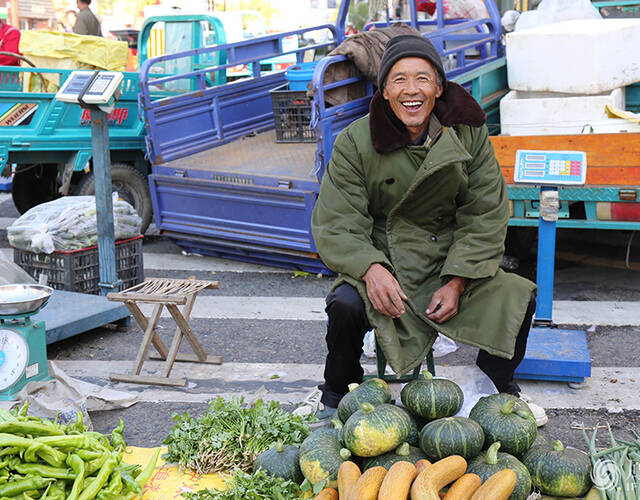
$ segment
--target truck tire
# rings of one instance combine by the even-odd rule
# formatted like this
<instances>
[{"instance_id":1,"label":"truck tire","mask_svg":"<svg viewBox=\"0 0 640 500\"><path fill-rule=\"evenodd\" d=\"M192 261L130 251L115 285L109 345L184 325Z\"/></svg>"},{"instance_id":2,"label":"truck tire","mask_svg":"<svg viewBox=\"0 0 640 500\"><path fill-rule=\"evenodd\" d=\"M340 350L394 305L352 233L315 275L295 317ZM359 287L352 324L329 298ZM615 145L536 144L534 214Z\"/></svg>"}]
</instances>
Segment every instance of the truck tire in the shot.
<instances>
[{"instance_id":1,"label":"truck tire","mask_svg":"<svg viewBox=\"0 0 640 500\"><path fill-rule=\"evenodd\" d=\"M113 191L118 192L119 197L133 206L142 220L141 232L144 234L152 220L152 215L153 211L149 188L146 178L137 170L133 166L122 163L112 164L111 172ZM93 171L84 175L76 187L75 194L80 195L95 195Z\"/></svg>"},{"instance_id":2,"label":"truck tire","mask_svg":"<svg viewBox=\"0 0 640 500\"><path fill-rule=\"evenodd\" d=\"M21 215L35 206L58 198L57 185L57 177L58 171L55 164L34 164L30 165L22 164L17 166L12 182L12 196L15 207Z\"/></svg>"}]
</instances>

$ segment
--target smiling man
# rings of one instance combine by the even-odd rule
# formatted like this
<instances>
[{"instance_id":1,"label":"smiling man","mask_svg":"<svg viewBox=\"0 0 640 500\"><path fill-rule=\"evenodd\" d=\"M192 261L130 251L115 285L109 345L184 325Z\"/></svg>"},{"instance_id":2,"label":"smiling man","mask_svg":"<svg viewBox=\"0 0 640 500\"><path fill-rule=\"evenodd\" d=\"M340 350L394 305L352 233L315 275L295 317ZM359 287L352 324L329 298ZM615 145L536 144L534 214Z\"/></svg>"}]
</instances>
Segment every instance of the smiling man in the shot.
<instances>
[{"instance_id":1,"label":"smiling man","mask_svg":"<svg viewBox=\"0 0 640 500\"><path fill-rule=\"evenodd\" d=\"M363 371L360 364L364 335L371 327L392 369L398 374L407 373L423 361L439 331L450 338L480 348L476 364L492 379L498 391L520 396L520 389L512 377L523 356L535 306L535 285L526 279L499 269L509 217L506 185L488 137L484 112L468 92L455 83L447 82L440 57L430 41L412 34L391 38L381 59L377 91L371 102L369 114L348 126L336 139L311 222L316 245L325 264L339 275L327 300L327 355L323 384L307 401L320 419L331 416L350 383L362 381ZM540 426L547 421L543 408L530 404Z\"/></svg>"}]
</instances>

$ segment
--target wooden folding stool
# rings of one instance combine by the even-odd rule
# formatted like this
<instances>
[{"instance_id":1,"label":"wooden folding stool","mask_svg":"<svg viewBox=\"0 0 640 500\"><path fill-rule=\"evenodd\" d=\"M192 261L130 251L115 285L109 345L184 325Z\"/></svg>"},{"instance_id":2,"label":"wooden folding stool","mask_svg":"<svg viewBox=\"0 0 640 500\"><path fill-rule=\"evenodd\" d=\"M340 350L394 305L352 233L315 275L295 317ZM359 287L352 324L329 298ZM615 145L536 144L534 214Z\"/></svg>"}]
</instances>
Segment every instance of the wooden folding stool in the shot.
<instances>
[{"instance_id":1,"label":"wooden folding stool","mask_svg":"<svg viewBox=\"0 0 640 500\"><path fill-rule=\"evenodd\" d=\"M186 379L169 377L175 361L215 364L222 364L222 357L207 355L188 324L198 291L219 288L219 282L187 279L148 278L142 283L121 292L109 293L106 298L111 301L124 302L137 322L145 333L133 367L133 372L129 374L111 373L109 377L114 381L175 386L186 386ZM170 348L166 347L155 331L164 306L169 311L177 326ZM150 358L165 360L162 376L152 376L140 375L141 370L151 343L158 352L160 356ZM195 352L195 355L177 354L184 335ZM138 305L140 303L154 304L154 309L149 319L143 314ZM182 313L177 305L184 305Z\"/></svg>"}]
</instances>

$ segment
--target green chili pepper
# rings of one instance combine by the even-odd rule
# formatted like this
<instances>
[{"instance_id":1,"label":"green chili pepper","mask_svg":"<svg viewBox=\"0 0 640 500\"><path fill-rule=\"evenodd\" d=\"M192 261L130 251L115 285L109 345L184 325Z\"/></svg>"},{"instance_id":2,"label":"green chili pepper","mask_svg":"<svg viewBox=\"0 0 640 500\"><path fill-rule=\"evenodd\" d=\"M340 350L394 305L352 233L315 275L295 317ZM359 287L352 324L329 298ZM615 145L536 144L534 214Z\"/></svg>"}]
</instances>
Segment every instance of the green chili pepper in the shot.
<instances>
[{"instance_id":1,"label":"green chili pepper","mask_svg":"<svg viewBox=\"0 0 640 500\"><path fill-rule=\"evenodd\" d=\"M85 463L78 455L74 454L70 454L67 458L66 462L73 470L76 475L71 491L66 500L76 500L78 495L81 491L83 489L85 473Z\"/></svg>"},{"instance_id":2,"label":"green chili pepper","mask_svg":"<svg viewBox=\"0 0 640 500\"><path fill-rule=\"evenodd\" d=\"M89 461L93 460L97 458L100 458L105 454L102 452L80 449L81 450L76 450L75 453L77 455L85 461Z\"/></svg>"},{"instance_id":3,"label":"green chili pepper","mask_svg":"<svg viewBox=\"0 0 640 500\"><path fill-rule=\"evenodd\" d=\"M111 444L115 450L122 450L126 449L126 443L123 437L124 425L124 421L120 417L118 425L111 433Z\"/></svg>"},{"instance_id":4,"label":"green chili pepper","mask_svg":"<svg viewBox=\"0 0 640 500\"><path fill-rule=\"evenodd\" d=\"M4 433L0 433L0 447L17 447L21 453L24 448L29 453L28 458L31 458L32 453L37 454L50 465L57 467L62 466L67 455L45 444L32 439L22 437ZM29 450L32 445L36 445L33 449ZM36 461L35 457L34 459L26 461Z\"/></svg>"},{"instance_id":5,"label":"green chili pepper","mask_svg":"<svg viewBox=\"0 0 640 500\"><path fill-rule=\"evenodd\" d=\"M45 487L50 482L54 479L48 479L36 476L24 479L10 482L0 487L0 496L14 497L24 492L27 492L31 490L38 490Z\"/></svg>"},{"instance_id":6,"label":"green chili pepper","mask_svg":"<svg viewBox=\"0 0 640 500\"><path fill-rule=\"evenodd\" d=\"M39 458L35 455L45 445L42 443L33 443L28 447L24 453L24 461L29 462L37 462Z\"/></svg>"},{"instance_id":7,"label":"green chili pepper","mask_svg":"<svg viewBox=\"0 0 640 500\"><path fill-rule=\"evenodd\" d=\"M110 454L102 467L98 473L95 480L88 486L84 489L78 498L78 500L90 500L96 497L99 492L107 481L117 465L118 461L115 454Z\"/></svg>"},{"instance_id":8,"label":"green chili pepper","mask_svg":"<svg viewBox=\"0 0 640 500\"><path fill-rule=\"evenodd\" d=\"M17 410L17 416L20 417L25 417L27 416L28 408L28 401L29 400L25 401L22 407Z\"/></svg>"},{"instance_id":9,"label":"green chili pepper","mask_svg":"<svg viewBox=\"0 0 640 500\"><path fill-rule=\"evenodd\" d=\"M20 448L13 446L9 446L0 450L0 456L13 455L17 454L20 452Z\"/></svg>"},{"instance_id":10,"label":"green chili pepper","mask_svg":"<svg viewBox=\"0 0 640 500\"><path fill-rule=\"evenodd\" d=\"M51 484L51 487L47 495L43 495L42 500L66 500L66 485L65 481L57 481Z\"/></svg>"},{"instance_id":11,"label":"green chili pepper","mask_svg":"<svg viewBox=\"0 0 640 500\"><path fill-rule=\"evenodd\" d=\"M76 419L74 423L68 425L66 429L66 433L69 434L80 433L84 433L86 429L83 422L83 416L82 412L76 412Z\"/></svg>"},{"instance_id":12,"label":"green chili pepper","mask_svg":"<svg viewBox=\"0 0 640 500\"><path fill-rule=\"evenodd\" d=\"M142 487L146 484L151 477L156 466L161 450L161 448L158 448L148 463L142 471L136 478L136 482Z\"/></svg>"},{"instance_id":13,"label":"green chili pepper","mask_svg":"<svg viewBox=\"0 0 640 500\"><path fill-rule=\"evenodd\" d=\"M123 484L121 478L121 474L119 471L115 470L112 474L109 482L107 487L102 489L98 494L97 497L98 500L110 500L118 496L123 489Z\"/></svg>"},{"instance_id":14,"label":"green chili pepper","mask_svg":"<svg viewBox=\"0 0 640 500\"><path fill-rule=\"evenodd\" d=\"M85 449L91 449L94 447L95 441L92 437L85 434L86 435L71 435L49 436L38 437L34 439L35 441L55 447L65 447Z\"/></svg>"},{"instance_id":15,"label":"green chili pepper","mask_svg":"<svg viewBox=\"0 0 640 500\"><path fill-rule=\"evenodd\" d=\"M113 448L107 437L105 435L95 432L86 432L82 435L93 437L94 439L94 446L98 449L102 449L110 451L113 451ZM95 443L98 443L102 446L95 446Z\"/></svg>"},{"instance_id":16,"label":"green chili pepper","mask_svg":"<svg viewBox=\"0 0 640 500\"><path fill-rule=\"evenodd\" d=\"M84 475L89 476L96 472L100 470L106 461L109 455L105 453L99 458L95 459L91 461L86 464L86 471Z\"/></svg>"},{"instance_id":17,"label":"green chili pepper","mask_svg":"<svg viewBox=\"0 0 640 500\"><path fill-rule=\"evenodd\" d=\"M19 434L35 436L44 436L65 435L62 431L56 427L40 423L32 422L27 422L14 421L10 422L0 422L0 433Z\"/></svg>"},{"instance_id":18,"label":"green chili pepper","mask_svg":"<svg viewBox=\"0 0 640 500\"><path fill-rule=\"evenodd\" d=\"M120 469L121 477L124 484L125 489L125 493L132 492L137 494L141 493L142 489L140 485L134 479L130 472L122 469Z\"/></svg>"},{"instance_id":19,"label":"green chili pepper","mask_svg":"<svg viewBox=\"0 0 640 500\"><path fill-rule=\"evenodd\" d=\"M28 475L37 475L42 477L49 478L73 480L76 475L70 469L52 467L47 465L37 464L28 464L22 463L19 459L15 458L9 461L9 465L12 470L15 470L21 474Z\"/></svg>"}]
</instances>

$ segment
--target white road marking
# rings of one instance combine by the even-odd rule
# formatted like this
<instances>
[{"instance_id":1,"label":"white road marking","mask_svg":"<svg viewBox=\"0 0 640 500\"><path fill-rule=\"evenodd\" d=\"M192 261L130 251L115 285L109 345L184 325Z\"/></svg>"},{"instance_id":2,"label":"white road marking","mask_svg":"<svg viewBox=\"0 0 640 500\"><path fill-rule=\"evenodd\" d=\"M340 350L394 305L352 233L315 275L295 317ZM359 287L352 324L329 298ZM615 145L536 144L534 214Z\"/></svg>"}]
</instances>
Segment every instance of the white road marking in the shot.
<instances>
[{"instance_id":1,"label":"white road marking","mask_svg":"<svg viewBox=\"0 0 640 500\"><path fill-rule=\"evenodd\" d=\"M145 271L145 275L153 276L153 270L177 270L194 271L237 272L288 273L293 274L295 271L267 266L253 264L207 256L190 255L158 253L143 253L143 260Z\"/></svg>"},{"instance_id":2,"label":"white road marking","mask_svg":"<svg viewBox=\"0 0 640 500\"><path fill-rule=\"evenodd\" d=\"M8 217L0 217L0 230L2 230L6 229L17 220L16 218Z\"/></svg>"},{"instance_id":3,"label":"white road marking","mask_svg":"<svg viewBox=\"0 0 640 500\"><path fill-rule=\"evenodd\" d=\"M220 365L206 365L176 362L171 377L186 377L190 385L188 389L181 389L111 382L110 386L114 389L133 392L138 395L141 402L206 402L218 396L229 398L233 395L249 397L264 386L264 399L293 404L300 402L321 381L324 367L320 364L224 363ZM601 408L635 410L640 410L640 367L593 367L592 374L579 389L574 389L562 382L518 381L524 393L546 408L567 409L575 408L592 409ZM56 360L56 364L72 377L108 382L108 373L131 373L133 361ZM468 366L436 366L437 375L456 381L463 387L469 384L469 375L476 368ZM163 364L158 361L145 361L142 374L159 376ZM200 392L201 388L213 382L223 387L221 393ZM365 372L375 373L375 365L365 365ZM400 384L392 384L395 394L400 389ZM286 393L276 388L287 387ZM251 385L252 389L248 390L246 385Z\"/></svg>"},{"instance_id":4,"label":"white road marking","mask_svg":"<svg viewBox=\"0 0 640 500\"><path fill-rule=\"evenodd\" d=\"M259 319L282 320L311 320L326 321L324 297L278 297L224 296L209 295L197 297L191 318L227 319ZM554 301L553 319L556 324L565 324L615 326L640 325L640 305L636 302L588 301ZM152 305L142 304L144 313L150 314L153 309ZM169 317L168 311L163 311L163 317Z\"/></svg>"}]
</instances>

